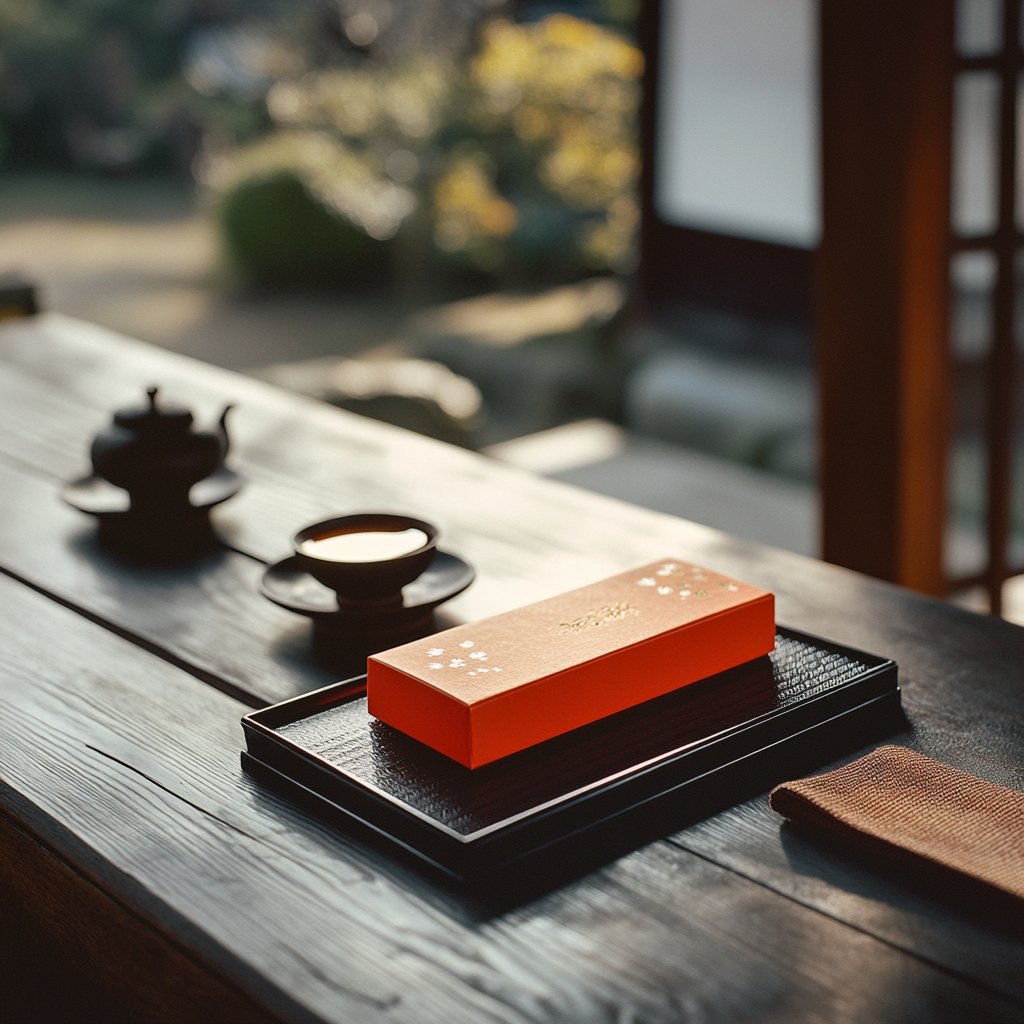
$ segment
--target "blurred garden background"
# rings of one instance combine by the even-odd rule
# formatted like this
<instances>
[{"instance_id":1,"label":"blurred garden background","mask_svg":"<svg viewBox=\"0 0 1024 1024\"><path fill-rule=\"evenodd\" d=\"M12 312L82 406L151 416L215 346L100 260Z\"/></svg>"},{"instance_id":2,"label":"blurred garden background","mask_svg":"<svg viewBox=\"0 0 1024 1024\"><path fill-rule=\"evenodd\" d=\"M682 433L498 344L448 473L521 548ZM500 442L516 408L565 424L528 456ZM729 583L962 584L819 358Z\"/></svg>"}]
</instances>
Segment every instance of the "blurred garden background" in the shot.
<instances>
[{"instance_id":1,"label":"blurred garden background","mask_svg":"<svg viewBox=\"0 0 1024 1024\"><path fill-rule=\"evenodd\" d=\"M806 554L818 552L813 351L808 324L758 319L738 308L681 305L659 320L637 316L632 300L638 245L639 110L644 59L635 37L639 0L0 0L0 273L19 274L36 286L42 308L77 317L608 494ZM703 117L683 157L702 147L705 199L667 196L698 226L814 248L816 233L814 132L799 146L773 127L763 161L743 157L743 132L722 130L714 101L744 87L759 102L775 88L784 126L814 121L813 85L796 73L814 58L789 52L812 28L792 20L802 5L774 0L760 29L747 5L690 3L750 82L690 43L687 86ZM950 565L970 567L981 556L978 454L959 444L953 474ZM955 274L954 344L977 332L975 278ZM716 190L729 184L715 166L743 171L735 224ZM778 49L754 61L742 47ZM753 105L751 132L766 120ZM792 195L769 182L797 182Z\"/></svg>"},{"instance_id":2,"label":"blurred garden background","mask_svg":"<svg viewBox=\"0 0 1024 1024\"><path fill-rule=\"evenodd\" d=\"M816 549L810 368L794 365L766 383L760 367L720 367L633 320L629 305L637 259L640 86L644 59L635 39L636 0L542 3L453 0L0 0L0 272L18 272L37 286L41 305L215 363L591 488L809 554ZM691 311L683 331L729 350L758 327L726 312Z\"/></svg>"}]
</instances>

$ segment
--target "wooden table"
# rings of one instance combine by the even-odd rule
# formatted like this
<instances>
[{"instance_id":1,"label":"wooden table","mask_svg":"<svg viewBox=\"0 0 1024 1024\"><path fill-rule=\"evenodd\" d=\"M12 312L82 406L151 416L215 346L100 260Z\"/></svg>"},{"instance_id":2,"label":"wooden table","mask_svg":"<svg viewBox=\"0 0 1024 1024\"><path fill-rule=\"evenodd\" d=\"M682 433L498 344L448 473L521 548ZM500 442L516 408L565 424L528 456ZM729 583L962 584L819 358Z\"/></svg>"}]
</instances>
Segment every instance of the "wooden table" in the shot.
<instances>
[{"instance_id":1,"label":"wooden table","mask_svg":"<svg viewBox=\"0 0 1024 1024\"><path fill-rule=\"evenodd\" d=\"M285 554L294 529L330 514L371 508L406 511L439 523L445 547L477 566L478 582L446 608L449 621L473 620L669 554L695 560L775 591L780 622L897 660L911 729L896 741L992 781L1024 789L1024 628L964 611L834 567L561 485L53 314L0 326L0 809L4 906L129 1007L129 1019L181 1021L633 1022L702 1021L1020 1021L1024 1016L1024 943L1013 922L783 828L762 795L655 843L527 904L496 912L447 892L260 789L239 768L244 712L334 680L309 654L308 622L263 600L256 586L265 563ZM215 516L228 548L187 569L129 569L95 549L92 522L58 500L60 484L86 472L88 439L152 382L211 421L226 401L235 401L231 462L250 483Z\"/></svg>"}]
</instances>

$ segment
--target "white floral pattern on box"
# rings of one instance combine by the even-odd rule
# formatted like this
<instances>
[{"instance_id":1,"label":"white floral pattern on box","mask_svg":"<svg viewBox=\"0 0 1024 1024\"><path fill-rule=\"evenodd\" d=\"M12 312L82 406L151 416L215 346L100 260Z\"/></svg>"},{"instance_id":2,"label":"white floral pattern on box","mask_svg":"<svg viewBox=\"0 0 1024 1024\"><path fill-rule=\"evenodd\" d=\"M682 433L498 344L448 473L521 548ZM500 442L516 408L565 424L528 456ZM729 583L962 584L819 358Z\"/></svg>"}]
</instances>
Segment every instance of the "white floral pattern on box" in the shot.
<instances>
[{"instance_id":1,"label":"white floral pattern on box","mask_svg":"<svg viewBox=\"0 0 1024 1024\"><path fill-rule=\"evenodd\" d=\"M650 590L660 598L674 598L685 601L693 598L706 598L710 596L710 590L704 587L713 585L711 577L698 567L679 562L669 561L647 569L654 574L636 579L636 585ZM424 649L427 660L424 667L431 672L465 672L469 677L503 671L500 666L490 664L487 652L476 649L476 641L467 639L458 643L458 650L450 652L448 661L437 660L446 654L445 648L434 646ZM627 613L636 614L638 610L622 603L620 613L613 615L609 614L598 618L612 621ZM725 579L718 584L720 588L735 594L740 588L733 582ZM675 586L668 585L669 578ZM601 609L607 613L612 609Z\"/></svg>"},{"instance_id":2,"label":"white floral pattern on box","mask_svg":"<svg viewBox=\"0 0 1024 1024\"><path fill-rule=\"evenodd\" d=\"M709 577L698 567L672 562L665 562L655 570L655 575L662 578L686 576L688 574L696 583L708 582ZM647 576L637 580L637 585L646 588L655 588L655 592L660 596L667 597L675 593L674 588L661 584L655 578ZM678 597L684 600L690 597L705 598L709 596L709 591L705 589L694 590L690 579L680 579ZM732 582L723 581L718 586L731 592L737 592L740 588Z\"/></svg>"},{"instance_id":3,"label":"white floral pattern on box","mask_svg":"<svg viewBox=\"0 0 1024 1024\"><path fill-rule=\"evenodd\" d=\"M468 654L471 664L461 657L454 657L446 664L436 660L426 662L426 669L431 671L450 670L467 670L468 676L474 676L491 672L502 672L501 668L497 666L485 666L481 663L488 661L488 656L485 651L473 650ZM427 658L435 659L445 653L445 648L432 647L427 649L425 653ZM458 645L461 649L468 650L475 647L475 642L467 639Z\"/></svg>"}]
</instances>

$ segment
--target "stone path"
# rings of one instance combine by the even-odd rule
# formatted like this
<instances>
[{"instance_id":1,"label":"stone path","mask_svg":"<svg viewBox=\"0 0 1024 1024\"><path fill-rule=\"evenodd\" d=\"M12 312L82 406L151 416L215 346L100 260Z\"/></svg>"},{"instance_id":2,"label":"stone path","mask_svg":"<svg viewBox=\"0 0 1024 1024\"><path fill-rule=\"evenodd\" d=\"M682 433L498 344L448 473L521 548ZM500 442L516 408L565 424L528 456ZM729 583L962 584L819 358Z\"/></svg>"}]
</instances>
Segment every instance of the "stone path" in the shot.
<instances>
[{"instance_id":1,"label":"stone path","mask_svg":"<svg viewBox=\"0 0 1024 1024\"><path fill-rule=\"evenodd\" d=\"M39 176L0 179L0 273L14 269L38 284L42 306L97 323L167 348L236 370L246 370L276 362L359 351L391 337L403 319L403 310L362 298L249 295L234 286L221 258L213 217L200 208L190 188L184 183Z\"/></svg>"}]
</instances>

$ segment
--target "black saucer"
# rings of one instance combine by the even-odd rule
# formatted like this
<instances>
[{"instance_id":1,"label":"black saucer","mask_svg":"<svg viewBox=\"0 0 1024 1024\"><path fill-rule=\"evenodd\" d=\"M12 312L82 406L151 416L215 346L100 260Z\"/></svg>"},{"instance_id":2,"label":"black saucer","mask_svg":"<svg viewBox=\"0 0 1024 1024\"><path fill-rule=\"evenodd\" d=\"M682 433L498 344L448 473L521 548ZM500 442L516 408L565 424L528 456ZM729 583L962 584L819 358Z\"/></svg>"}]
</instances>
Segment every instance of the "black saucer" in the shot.
<instances>
[{"instance_id":1,"label":"black saucer","mask_svg":"<svg viewBox=\"0 0 1024 1024\"><path fill-rule=\"evenodd\" d=\"M68 504L82 512L99 517L114 519L130 516L130 499L127 491L97 476L90 476L65 485L61 492L62 499ZM230 498L239 491L244 482L244 477L223 466L209 476L193 485L189 494L191 508L197 512L204 512Z\"/></svg>"},{"instance_id":2,"label":"black saucer","mask_svg":"<svg viewBox=\"0 0 1024 1024\"><path fill-rule=\"evenodd\" d=\"M402 588L402 603L384 606L351 604L339 605L336 593L301 569L295 556L288 557L270 566L261 579L261 593L276 604L291 611L322 621L364 623L375 620L405 621L408 617L423 615L465 590L475 579L475 571L469 564L456 556L439 550L430 565L419 578Z\"/></svg>"}]
</instances>

